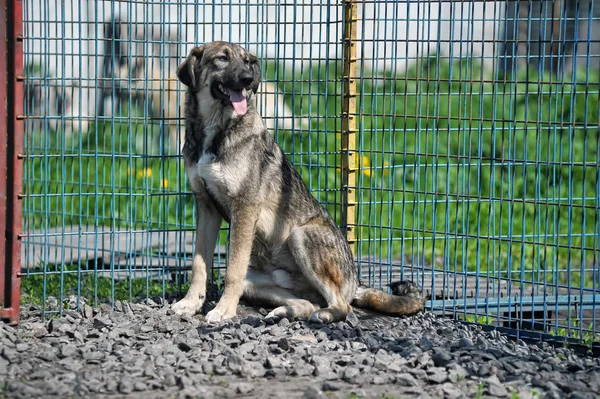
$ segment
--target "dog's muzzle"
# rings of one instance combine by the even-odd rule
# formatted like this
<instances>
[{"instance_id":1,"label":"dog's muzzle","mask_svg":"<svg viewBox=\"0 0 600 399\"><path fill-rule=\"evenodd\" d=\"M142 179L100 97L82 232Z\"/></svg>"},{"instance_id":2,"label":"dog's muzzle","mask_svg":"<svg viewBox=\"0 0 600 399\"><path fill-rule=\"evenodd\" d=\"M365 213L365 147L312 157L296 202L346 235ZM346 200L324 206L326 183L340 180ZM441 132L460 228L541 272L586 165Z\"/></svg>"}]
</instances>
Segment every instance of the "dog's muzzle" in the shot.
<instances>
[{"instance_id":1,"label":"dog's muzzle","mask_svg":"<svg viewBox=\"0 0 600 399\"><path fill-rule=\"evenodd\" d=\"M247 88L253 83L253 75L249 72L242 72L238 78L239 80L239 87L243 87L241 89L237 87L226 87L221 83L217 83L217 88L224 97L229 99L234 110L240 117L247 113Z\"/></svg>"}]
</instances>

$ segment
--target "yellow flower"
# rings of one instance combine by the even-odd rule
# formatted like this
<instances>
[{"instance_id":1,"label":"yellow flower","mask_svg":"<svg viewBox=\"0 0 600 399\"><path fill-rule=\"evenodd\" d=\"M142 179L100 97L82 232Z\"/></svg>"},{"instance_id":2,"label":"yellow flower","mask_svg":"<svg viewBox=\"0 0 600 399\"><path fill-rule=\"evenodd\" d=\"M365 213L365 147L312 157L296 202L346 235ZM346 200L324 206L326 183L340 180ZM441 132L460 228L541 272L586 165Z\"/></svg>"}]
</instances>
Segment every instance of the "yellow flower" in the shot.
<instances>
[{"instance_id":1,"label":"yellow flower","mask_svg":"<svg viewBox=\"0 0 600 399\"><path fill-rule=\"evenodd\" d=\"M368 156L364 155L359 155L359 165L362 170L363 174L368 177L371 177L372 173L372 169L370 167L370 160ZM383 165L383 176L388 176L389 174L389 163L388 161L384 161Z\"/></svg>"},{"instance_id":2,"label":"yellow flower","mask_svg":"<svg viewBox=\"0 0 600 399\"><path fill-rule=\"evenodd\" d=\"M165 188L169 187L168 186L168 179L161 179L160 183L160 187Z\"/></svg>"},{"instance_id":3,"label":"yellow flower","mask_svg":"<svg viewBox=\"0 0 600 399\"><path fill-rule=\"evenodd\" d=\"M137 177L140 178L148 178L152 176L152 170L151 168L147 168L137 172Z\"/></svg>"},{"instance_id":4,"label":"yellow flower","mask_svg":"<svg viewBox=\"0 0 600 399\"><path fill-rule=\"evenodd\" d=\"M357 161L359 169L361 169L363 174L368 177L371 177L372 173L372 169L370 167L370 160L368 156L364 155L357 154ZM388 161L384 161L383 172L383 176L388 176L390 170ZM341 172L341 168L336 166L336 172Z\"/></svg>"},{"instance_id":5,"label":"yellow flower","mask_svg":"<svg viewBox=\"0 0 600 399\"><path fill-rule=\"evenodd\" d=\"M371 170L369 169L370 161L367 155L359 155L359 166L362 170L363 174L368 177L372 176L371 175Z\"/></svg>"}]
</instances>

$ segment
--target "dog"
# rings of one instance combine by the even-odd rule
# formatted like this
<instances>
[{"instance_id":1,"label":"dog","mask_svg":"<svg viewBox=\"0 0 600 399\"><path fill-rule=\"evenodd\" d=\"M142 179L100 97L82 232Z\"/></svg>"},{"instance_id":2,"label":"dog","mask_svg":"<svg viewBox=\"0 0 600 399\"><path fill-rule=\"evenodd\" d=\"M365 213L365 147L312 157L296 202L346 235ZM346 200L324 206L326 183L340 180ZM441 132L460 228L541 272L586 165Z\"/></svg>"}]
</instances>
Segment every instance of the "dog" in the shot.
<instances>
[{"instance_id":1,"label":"dog","mask_svg":"<svg viewBox=\"0 0 600 399\"><path fill-rule=\"evenodd\" d=\"M164 140L165 149L170 148L173 153L178 153L182 150L185 134L184 129L179 126L180 110L185 102L185 91L181 90L178 78L174 72L175 66L171 54L176 54L181 40L178 34L168 29L162 29L158 32L147 31L145 27L137 23L128 23L124 17L114 15L104 25L105 48L103 74L107 78L103 93L104 97L110 97L112 91L111 82L115 77L116 89L120 100L133 100L140 104L148 103L148 116L154 120L162 122L162 136L154 138ZM295 116L285 102L284 97L273 82L264 82L256 96L269 130L281 129L289 131L307 131L309 123L306 118ZM147 44L146 34L151 36L151 44ZM165 54L159 59L150 54Z\"/></svg>"},{"instance_id":2,"label":"dog","mask_svg":"<svg viewBox=\"0 0 600 399\"><path fill-rule=\"evenodd\" d=\"M86 111L86 106L82 104L81 98L90 91L86 88L80 88L79 82L70 80L56 82L50 81L46 83L42 79L35 77L26 87L25 108L28 116L25 126L25 131L31 134L49 131L60 132L67 139L73 137L75 132L86 134L89 128L91 118Z\"/></svg>"},{"instance_id":3,"label":"dog","mask_svg":"<svg viewBox=\"0 0 600 399\"><path fill-rule=\"evenodd\" d=\"M206 294L207 268L212 265L215 246L222 219L230 225L229 260L223 293L215 308L206 314L206 322L213 323L233 318L242 297L250 304L274 308L266 317L294 319L301 316L312 322L324 324L344 320L352 311L352 305L395 316L415 314L424 308L424 298L417 286L409 281L400 282L395 288L396 296L360 285L349 244L328 213L311 194L300 176L268 131L255 106L255 97L261 81L261 73L258 58L238 45L217 41L193 48L186 59L177 69L177 77L187 88L185 107L185 139L183 154L186 173L197 205L195 251L193 256L191 284L185 297L173 305L174 313L192 315L201 311Z\"/></svg>"},{"instance_id":4,"label":"dog","mask_svg":"<svg viewBox=\"0 0 600 399\"><path fill-rule=\"evenodd\" d=\"M129 93L132 99L136 99L141 105L146 97L149 101L149 111L151 118L163 121L164 130L166 134L162 135L164 140L169 140L169 147L174 151L182 151L185 133L178 124L180 107L184 106L186 93L179 88L179 80L175 74L169 74L165 77L161 76L161 69L149 62L146 68L144 59L140 57L131 60L131 67L126 64L119 69L119 76L124 85L123 93ZM267 128L272 132L277 126L281 129L299 131L307 127L301 122L304 118L292 118L292 112L285 103L283 96L278 90L274 83L268 82L263 82L256 96L258 104L264 102L264 109L267 116ZM286 116L276 126L277 114ZM131 75L130 82L127 77Z\"/></svg>"}]
</instances>

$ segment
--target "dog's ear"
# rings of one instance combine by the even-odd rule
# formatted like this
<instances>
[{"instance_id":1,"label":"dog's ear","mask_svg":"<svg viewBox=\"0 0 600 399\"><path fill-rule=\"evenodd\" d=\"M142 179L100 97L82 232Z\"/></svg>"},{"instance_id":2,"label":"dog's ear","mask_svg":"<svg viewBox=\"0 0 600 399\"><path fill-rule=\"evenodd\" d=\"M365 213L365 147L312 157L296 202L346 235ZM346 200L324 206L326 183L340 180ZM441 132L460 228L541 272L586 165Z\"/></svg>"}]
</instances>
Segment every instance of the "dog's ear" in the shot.
<instances>
[{"instance_id":1,"label":"dog's ear","mask_svg":"<svg viewBox=\"0 0 600 399\"><path fill-rule=\"evenodd\" d=\"M187 86L193 90L196 84L196 80L200 74L200 66L204 50L204 46L199 46L192 49L187 59L178 67L177 71L177 75L180 81Z\"/></svg>"},{"instance_id":2,"label":"dog's ear","mask_svg":"<svg viewBox=\"0 0 600 399\"><path fill-rule=\"evenodd\" d=\"M250 87L252 91L256 94L258 88L261 81L261 71L259 61L257 57L249 53L250 67L253 73L253 81Z\"/></svg>"}]
</instances>

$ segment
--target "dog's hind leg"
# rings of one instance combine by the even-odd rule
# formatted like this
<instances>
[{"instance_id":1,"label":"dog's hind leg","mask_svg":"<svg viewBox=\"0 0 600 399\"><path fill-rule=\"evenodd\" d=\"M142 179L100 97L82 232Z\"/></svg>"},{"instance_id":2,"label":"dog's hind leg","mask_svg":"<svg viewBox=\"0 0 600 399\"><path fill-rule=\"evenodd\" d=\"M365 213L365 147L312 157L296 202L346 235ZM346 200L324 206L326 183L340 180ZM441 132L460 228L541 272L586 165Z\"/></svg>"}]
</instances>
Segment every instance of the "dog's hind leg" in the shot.
<instances>
[{"instance_id":1,"label":"dog's hind leg","mask_svg":"<svg viewBox=\"0 0 600 399\"><path fill-rule=\"evenodd\" d=\"M247 274L244 284L244 299L254 304L266 306L275 307L266 317L286 318L293 319L297 317L303 317L307 318L320 307L306 300L296 297L293 293L286 289L277 285L270 273L260 272L250 269Z\"/></svg>"},{"instance_id":2,"label":"dog's hind leg","mask_svg":"<svg viewBox=\"0 0 600 399\"><path fill-rule=\"evenodd\" d=\"M298 267L309 282L327 303L327 307L317 310L310 315L309 320L318 323L330 323L345 320L347 315L352 311L350 302L358 284L350 252L345 246L344 238L325 220L317 220L303 226L295 228L291 231L287 241L288 247Z\"/></svg>"},{"instance_id":3,"label":"dog's hind leg","mask_svg":"<svg viewBox=\"0 0 600 399\"><path fill-rule=\"evenodd\" d=\"M197 215L196 216L196 231L194 257L192 263L192 280L186 296L171 308L178 314L185 314L194 315L200 311L205 299L206 293L207 269L212 268L214 253L219 230L222 221L222 217L206 199L203 194L196 194Z\"/></svg>"}]
</instances>

